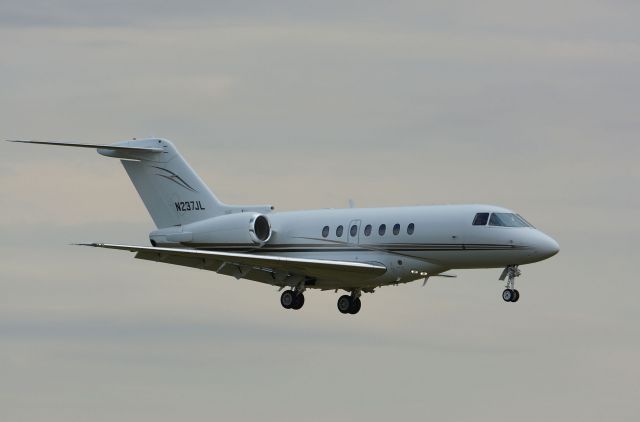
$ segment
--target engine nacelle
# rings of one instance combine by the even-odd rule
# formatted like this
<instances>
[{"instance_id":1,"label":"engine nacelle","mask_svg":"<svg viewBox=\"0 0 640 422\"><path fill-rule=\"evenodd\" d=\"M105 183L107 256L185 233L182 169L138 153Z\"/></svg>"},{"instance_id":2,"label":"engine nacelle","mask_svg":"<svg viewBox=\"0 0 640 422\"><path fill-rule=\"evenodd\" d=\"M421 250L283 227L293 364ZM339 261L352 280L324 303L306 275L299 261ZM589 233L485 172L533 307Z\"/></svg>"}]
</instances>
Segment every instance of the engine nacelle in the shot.
<instances>
[{"instance_id":1,"label":"engine nacelle","mask_svg":"<svg viewBox=\"0 0 640 422\"><path fill-rule=\"evenodd\" d=\"M258 213L250 212L237 213L220 216L188 224L181 227L172 227L156 230L150 234L151 244L159 246L175 246L179 245L196 247L209 245L216 247L228 244L239 246L245 245L249 246L253 245L261 247L270 240L272 233L270 222L266 216Z\"/></svg>"},{"instance_id":2,"label":"engine nacelle","mask_svg":"<svg viewBox=\"0 0 640 422\"><path fill-rule=\"evenodd\" d=\"M255 243L262 245L266 243L270 240L272 233L271 225L267 217L261 214L255 214L255 216L250 219L249 230L250 236Z\"/></svg>"}]
</instances>

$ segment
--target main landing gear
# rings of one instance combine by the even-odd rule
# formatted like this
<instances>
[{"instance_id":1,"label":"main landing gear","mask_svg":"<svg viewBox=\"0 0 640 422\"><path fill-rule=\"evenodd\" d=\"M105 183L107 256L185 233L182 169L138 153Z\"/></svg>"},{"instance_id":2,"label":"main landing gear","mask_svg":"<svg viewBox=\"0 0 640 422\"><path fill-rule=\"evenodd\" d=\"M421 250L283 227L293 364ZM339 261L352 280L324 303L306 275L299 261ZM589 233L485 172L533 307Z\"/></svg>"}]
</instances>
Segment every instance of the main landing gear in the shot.
<instances>
[{"instance_id":1,"label":"main landing gear","mask_svg":"<svg viewBox=\"0 0 640 422\"><path fill-rule=\"evenodd\" d=\"M357 314L361 308L360 291L353 291L351 295L344 295L339 298L337 302L337 306L339 311L344 314Z\"/></svg>"},{"instance_id":2,"label":"main landing gear","mask_svg":"<svg viewBox=\"0 0 640 422\"><path fill-rule=\"evenodd\" d=\"M511 265L506 267L501 276L500 280L507 278L507 282L505 290L502 293L502 297L505 302L517 302L519 299L519 292L515 288L515 278L521 275L521 271L519 270L517 265Z\"/></svg>"},{"instance_id":3,"label":"main landing gear","mask_svg":"<svg viewBox=\"0 0 640 422\"><path fill-rule=\"evenodd\" d=\"M304 292L304 287L298 287L287 290L281 293L280 302L284 309L289 309L298 310L303 307L305 300L303 292ZM344 314L357 314L361 308L361 302L360 298L361 294L361 290L353 290L350 295L344 295L339 298L337 302L337 306L339 311Z\"/></svg>"},{"instance_id":4,"label":"main landing gear","mask_svg":"<svg viewBox=\"0 0 640 422\"><path fill-rule=\"evenodd\" d=\"M304 297L303 293L295 290L285 290L282 294L280 300L282 306L286 309L292 309L297 310L301 309L304 304Z\"/></svg>"}]
</instances>

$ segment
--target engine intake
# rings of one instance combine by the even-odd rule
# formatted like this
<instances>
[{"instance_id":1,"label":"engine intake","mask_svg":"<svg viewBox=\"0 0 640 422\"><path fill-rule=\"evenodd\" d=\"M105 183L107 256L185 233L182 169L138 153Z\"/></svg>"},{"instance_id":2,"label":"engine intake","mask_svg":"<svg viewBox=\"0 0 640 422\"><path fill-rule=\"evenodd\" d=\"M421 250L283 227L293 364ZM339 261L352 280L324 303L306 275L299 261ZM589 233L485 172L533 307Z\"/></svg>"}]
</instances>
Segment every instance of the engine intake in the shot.
<instances>
[{"instance_id":1,"label":"engine intake","mask_svg":"<svg viewBox=\"0 0 640 422\"><path fill-rule=\"evenodd\" d=\"M255 243L266 243L270 239L272 231L271 230L271 226L266 216L259 214L251 219L250 224L249 232L252 239Z\"/></svg>"}]
</instances>

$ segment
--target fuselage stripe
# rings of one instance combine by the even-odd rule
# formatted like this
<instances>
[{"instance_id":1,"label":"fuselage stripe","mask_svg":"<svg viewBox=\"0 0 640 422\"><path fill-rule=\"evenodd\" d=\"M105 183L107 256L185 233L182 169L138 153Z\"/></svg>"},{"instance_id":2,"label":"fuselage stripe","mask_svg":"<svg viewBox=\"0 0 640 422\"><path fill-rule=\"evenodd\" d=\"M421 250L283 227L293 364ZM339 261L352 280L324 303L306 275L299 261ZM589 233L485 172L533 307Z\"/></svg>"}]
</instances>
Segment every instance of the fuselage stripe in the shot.
<instances>
[{"instance_id":1,"label":"fuselage stripe","mask_svg":"<svg viewBox=\"0 0 640 422\"><path fill-rule=\"evenodd\" d=\"M341 252L368 251L407 252L413 251L417 252L422 251L484 251L507 250L516 250L529 249L525 246L513 245L469 244L418 244L380 245L337 245L333 246L323 245L266 245L262 247L251 244L237 244L233 245L223 244L184 244L193 247L197 249L215 251L234 250L269 252Z\"/></svg>"}]
</instances>

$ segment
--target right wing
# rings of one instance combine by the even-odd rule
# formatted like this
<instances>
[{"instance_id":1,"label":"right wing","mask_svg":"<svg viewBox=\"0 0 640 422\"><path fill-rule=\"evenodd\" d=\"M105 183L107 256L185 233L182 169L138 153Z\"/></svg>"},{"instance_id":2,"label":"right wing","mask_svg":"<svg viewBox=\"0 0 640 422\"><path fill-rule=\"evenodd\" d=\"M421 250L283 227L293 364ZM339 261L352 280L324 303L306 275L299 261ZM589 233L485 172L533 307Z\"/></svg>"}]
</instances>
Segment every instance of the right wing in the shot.
<instances>
[{"instance_id":1,"label":"right wing","mask_svg":"<svg viewBox=\"0 0 640 422\"><path fill-rule=\"evenodd\" d=\"M222 252L187 249L95 243L81 245L136 252L135 258L155 261L210 270L223 274L282 286L291 284L289 278L303 279L307 277L317 279L342 280L365 280L375 278L386 273L387 268L381 264L286 257L270 255Z\"/></svg>"}]
</instances>

